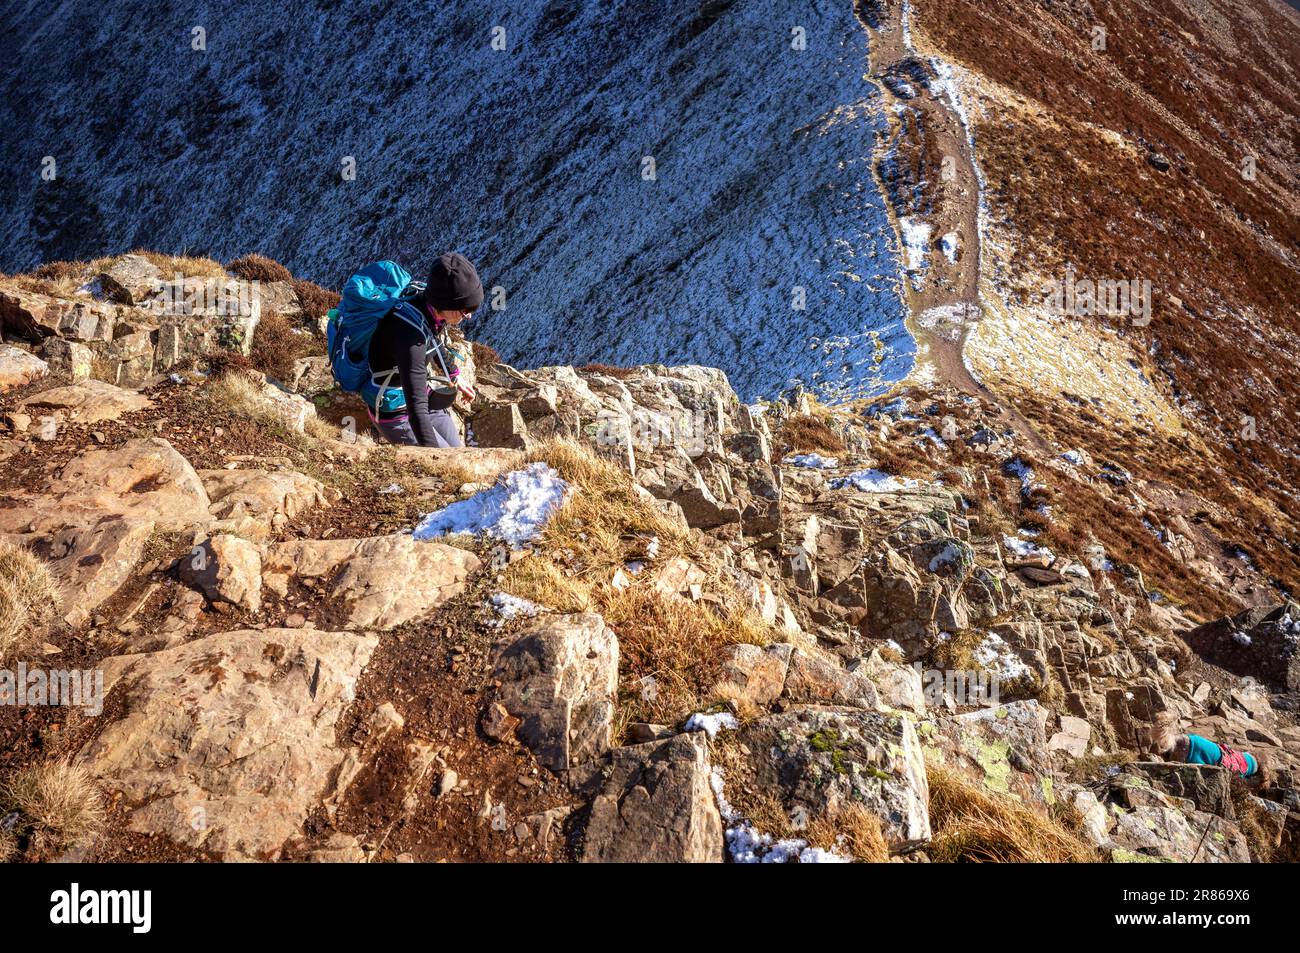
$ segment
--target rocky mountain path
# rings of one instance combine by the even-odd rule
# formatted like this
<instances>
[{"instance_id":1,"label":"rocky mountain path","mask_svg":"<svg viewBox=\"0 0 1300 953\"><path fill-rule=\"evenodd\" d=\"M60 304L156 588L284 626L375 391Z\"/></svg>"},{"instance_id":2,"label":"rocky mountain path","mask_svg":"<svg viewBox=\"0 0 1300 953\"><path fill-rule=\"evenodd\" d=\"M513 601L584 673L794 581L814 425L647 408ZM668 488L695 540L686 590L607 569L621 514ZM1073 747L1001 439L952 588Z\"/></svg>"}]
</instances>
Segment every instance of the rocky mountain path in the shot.
<instances>
[{"instance_id":1,"label":"rocky mountain path","mask_svg":"<svg viewBox=\"0 0 1300 953\"><path fill-rule=\"evenodd\" d=\"M1024 416L1001 401L972 374L963 357L964 342L983 311L980 290L981 271L980 185L971 138L954 99L958 90L949 82L946 95L938 95L933 88L918 94L902 77L914 74L918 61L907 23L907 3L870 4L855 0L855 14L870 39L870 79L881 92L889 122L888 138L878 147L876 161L877 184L883 194L906 258L908 251L904 209L882 174L883 158L904 148L919 151L921 167L927 174L937 162L938 173L922 183L931 189L929 207L923 210L930 235L956 239L952 250L940 249L927 238L919 269L924 275L903 280L902 291L908 310L907 328L917 342L917 366L912 375L947 381L969 395L983 398L1000 408L999 416L1045 455L1054 455L1051 446Z\"/></svg>"}]
</instances>

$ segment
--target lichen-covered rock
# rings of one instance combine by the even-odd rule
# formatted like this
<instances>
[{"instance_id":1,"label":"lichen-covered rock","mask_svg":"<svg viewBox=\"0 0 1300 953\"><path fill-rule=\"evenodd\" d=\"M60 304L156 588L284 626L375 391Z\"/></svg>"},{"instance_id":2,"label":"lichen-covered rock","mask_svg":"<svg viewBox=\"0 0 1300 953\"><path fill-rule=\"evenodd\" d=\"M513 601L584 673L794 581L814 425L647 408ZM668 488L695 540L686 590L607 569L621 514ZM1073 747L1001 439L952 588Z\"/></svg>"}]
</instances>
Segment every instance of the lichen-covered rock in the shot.
<instances>
[{"instance_id":1,"label":"lichen-covered rock","mask_svg":"<svg viewBox=\"0 0 1300 953\"><path fill-rule=\"evenodd\" d=\"M745 758L758 789L778 797L788 814L834 818L855 804L875 814L892 849L912 848L928 841L931 834L928 809L929 792L922 751L912 719L906 715L846 708L811 706L765 717L744 727L738 737L750 754Z\"/></svg>"},{"instance_id":2,"label":"lichen-covered rock","mask_svg":"<svg viewBox=\"0 0 1300 953\"><path fill-rule=\"evenodd\" d=\"M615 749L593 802L585 832L581 860L588 863L721 863L724 858L724 843L721 819L710 783L711 770L706 742L698 735L678 735L666 740Z\"/></svg>"}]
</instances>

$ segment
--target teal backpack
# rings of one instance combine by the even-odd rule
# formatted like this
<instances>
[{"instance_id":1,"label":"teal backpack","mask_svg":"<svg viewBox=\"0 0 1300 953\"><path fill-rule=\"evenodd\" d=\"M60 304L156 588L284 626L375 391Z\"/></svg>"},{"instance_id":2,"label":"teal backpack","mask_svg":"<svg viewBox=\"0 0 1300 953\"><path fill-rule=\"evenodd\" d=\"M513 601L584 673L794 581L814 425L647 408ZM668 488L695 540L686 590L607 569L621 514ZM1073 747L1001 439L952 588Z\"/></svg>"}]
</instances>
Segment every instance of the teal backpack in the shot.
<instances>
[{"instance_id":1,"label":"teal backpack","mask_svg":"<svg viewBox=\"0 0 1300 953\"><path fill-rule=\"evenodd\" d=\"M344 285L339 305L328 313L327 332L327 348L333 375L341 390L361 394L375 387L367 355L371 339L381 319L391 311L427 336L429 331L421 311L406 299L421 290L421 286L413 283L408 272L392 261L381 261L367 266L353 274Z\"/></svg>"}]
</instances>

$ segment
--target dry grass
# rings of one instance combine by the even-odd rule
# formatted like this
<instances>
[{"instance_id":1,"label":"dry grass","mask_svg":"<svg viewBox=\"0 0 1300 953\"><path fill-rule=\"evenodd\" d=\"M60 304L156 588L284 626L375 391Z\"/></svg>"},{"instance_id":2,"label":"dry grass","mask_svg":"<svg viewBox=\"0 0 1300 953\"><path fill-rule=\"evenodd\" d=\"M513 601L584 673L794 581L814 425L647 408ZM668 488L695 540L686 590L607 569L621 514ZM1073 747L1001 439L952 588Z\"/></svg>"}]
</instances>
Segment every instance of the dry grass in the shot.
<instances>
[{"instance_id":1,"label":"dry grass","mask_svg":"<svg viewBox=\"0 0 1300 953\"><path fill-rule=\"evenodd\" d=\"M542 549L553 554L565 549L581 556L569 567L589 585L608 581L616 570L624 567L629 560L643 557L646 544L651 537L659 538L659 561L691 555L692 546L688 532L636 492L628 473L575 442L555 439L540 446L528 455L528 462L546 462L578 490L551 519L541 537Z\"/></svg>"},{"instance_id":2,"label":"dry grass","mask_svg":"<svg viewBox=\"0 0 1300 953\"><path fill-rule=\"evenodd\" d=\"M620 639L620 693L628 720L674 723L692 711L707 709L713 699L707 694L717 679L720 650L729 645L741 643L766 644L772 640L770 628L734 602L717 612L703 604L655 589L649 580L638 582L622 591L607 587L596 592L597 607ZM645 691L647 684L653 684L653 692Z\"/></svg>"},{"instance_id":3,"label":"dry grass","mask_svg":"<svg viewBox=\"0 0 1300 953\"><path fill-rule=\"evenodd\" d=\"M1010 798L991 794L977 782L932 758L927 758L930 818L933 832L929 853L934 861L950 862L1082 863L1099 861L1099 855L1079 834L1058 820L1045 816Z\"/></svg>"},{"instance_id":4,"label":"dry grass","mask_svg":"<svg viewBox=\"0 0 1300 953\"><path fill-rule=\"evenodd\" d=\"M296 360L321 351L319 343L314 336L295 328L291 322L276 311L264 310L254 330L249 358L253 367L282 382L288 382L292 377Z\"/></svg>"},{"instance_id":5,"label":"dry grass","mask_svg":"<svg viewBox=\"0 0 1300 953\"><path fill-rule=\"evenodd\" d=\"M185 255L171 255L140 249L130 253L145 258L162 271L164 280L171 280L177 272L188 278L206 278L222 280L230 277L222 264L208 257L197 257ZM98 271L117 258L92 262L92 270Z\"/></svg>"},{"instance_id":6,"label":"dry grass","mask_svg":"<svg viewBox=\"0 0 1300 953\"><path fill-rule=\"evenodd\" d=\"M0 789L0 800L8 809L20 811L36 835L60 847L76 844L102 827L105 817L102 796L88 768L84 765L65 760L59 760L26 766L14 773Z\"/></svg>"},{"instance_id":7,"label":"dry grass","mask_svg":"<svg viewBox=\"0 0 1300 953\"><path fill-rule=\"evenodd\" d=\"M786 445L789 449L798 452L816 452L830 454L842 453L846 449L843 440L829 425L824 417L811 414L794 414L784 419L777 434L777 443Z\"/></svg>"},{"instance_id":8,"label":"dry grass","mask_svg":"<svg viewBox=\"0 0 1300 953\"><path fill-rule=\"evenodd\" d=\"M220 408L233 414L270 433L282 441L309 450L314 439L319 433L336 440L337 434L327 423L322 426L308 423L304 426L311 429L306 433L291 428L278 403L264 395L262 383L247 371L230 370L213 377L204 392L208 399Z\"/></svg>"},{"instance_id":9,"label":"dry grass","mask_svg":"<svg viewBox=\"0 0 1300 953\"><path fill-rule=\"evenodd\" d=\"M476 367L480 368L489 366L500 362L500 358L498 352L490 346L482 342L476 341L472 341L472 353L474 361Z\"/></svg>"},{"instance_id":10,"label":"dry grass","mask_svg":"<svg viewBox=\"0 0 1300 953\"><path fill-rule=\"evenodd\" d=\"M339 294L304 279L293 279L292 286L305 316L311 319L317 319L324 315L331 309L338 305L340 298Z\"/></svg>"},{"instance_id":11,"label":"dry grass","mask_svg":"<svg viewBox=\"0 0 1300 953\"><path fill-rule=\"evenodd\" d=\"M228 263L226 267L229 272L242 279L266 282L293 282L293 275L286 267L276 260L255 253L240 257Z\"/></svg>"},{"instance_id":12,"label":"dry grass","mask_svg":"<svg viewBox=\"0 0 1300 953\"><path fill-rule=\"evenodd\" d=\"M16 856L18 849L17 839L12 832L5 830L0 830L0 863L7 863Z\"/></svg>"},{"instance_id":13,"label":"dry grass","mask_svg":"<svg viewBox=\"0 0 1300 953\"><path fill-rule=\"evenodd\" d=\"M6 542L0 542L0 662L27 645L36 629L49 619L59 601L59 591L45 563L27 550Z\"/></svg>"},{"instance_id":14,"label":"dry grass","mask_svg":"<svg viewBox=\"0 0 1300 953\"><path fill-rule=\"evenodd\" d=\"M721 647L738 642L770 642L771 631L739 598L687 532L635 491L630 476L613 464L572 441L557 440L546 443L530 454L530 461L545 461L576 489L567 502L552 517L538 539L534 554L509 565L500 580L504 590L559 611L600 611L619 636L621 720L675 721L706 704ZM709 575L703 600L695 602L655 588L657 571L679 557L689 558ZM611 582L630 560L644 560L650 538L659 539L658 554L627 588L615 588Z\"/></svg>"},{"instance_id":15,"label":"dry grass","mask_svg":"<svg viewBox=\"0 0 1300 953\"><path fill-rule=\"evenodd\" d=\"M811 846L846 854L859 862L872 863L883 863L889 860L890 852L878 818L861 806L854 804L844 810L833 820L823 815L818 816L810 821L801 835Z\"/></svg>"}]
</instances>

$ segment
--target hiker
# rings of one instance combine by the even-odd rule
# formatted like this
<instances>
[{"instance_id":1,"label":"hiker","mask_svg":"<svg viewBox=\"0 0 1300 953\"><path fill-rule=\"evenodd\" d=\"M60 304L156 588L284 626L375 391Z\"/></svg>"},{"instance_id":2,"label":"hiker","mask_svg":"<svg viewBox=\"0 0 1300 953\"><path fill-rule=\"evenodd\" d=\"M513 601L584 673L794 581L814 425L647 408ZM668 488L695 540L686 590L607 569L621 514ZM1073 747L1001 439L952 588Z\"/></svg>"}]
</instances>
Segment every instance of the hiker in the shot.
<instances>
[{"instance_id":1,"label":"hiker","mask_svg":"<svg viewBox=\"0 0 1300 953\"><path fill-rule=\"evenodd\" d=\"M1196 734L1182 734L1166 729L1161 734L1158 747L1165 759L1179 763L1200 764L1222 766L1227 770L1244 778L1255 778L1261 775L1261 767L1255 756L1212 741Z\"/></svg>"},{"instance_id":2,"label":"hiker","mask_svg":"<svg viewBox=\"0 0 1300 953\"><path fill-rule=\"evenodd\" d=\"M370 265L348 278L340 305L329 314L329 352L334 375L342 389L360 394L376 429L388 442L433 447L463 447L452 407L460 396L472 401L473 391L459 384L455 355L448 344L446 331L470 318L483 301L483 288L474 265L462 253L445 252L432 264L426 284L412 282L408 273L389 260Z\"/></svg>"}]
</instances>

